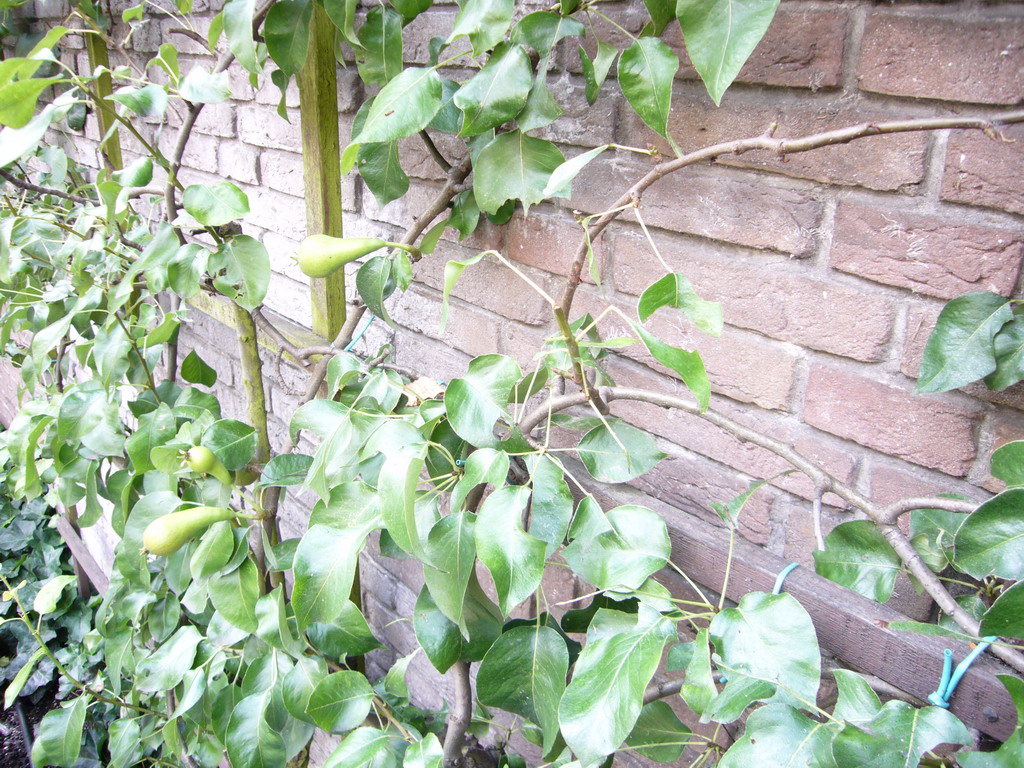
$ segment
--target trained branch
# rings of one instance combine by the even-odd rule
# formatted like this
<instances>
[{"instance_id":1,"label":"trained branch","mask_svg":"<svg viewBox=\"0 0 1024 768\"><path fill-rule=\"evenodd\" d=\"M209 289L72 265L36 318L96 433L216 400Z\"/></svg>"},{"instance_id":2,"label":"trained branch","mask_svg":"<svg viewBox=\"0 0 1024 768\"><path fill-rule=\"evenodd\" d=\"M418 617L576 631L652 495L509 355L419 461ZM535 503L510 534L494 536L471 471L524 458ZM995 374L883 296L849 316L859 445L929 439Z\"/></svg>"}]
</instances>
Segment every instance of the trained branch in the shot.
<instances>
[{"instance_id":1,"label":"trained branch","mask_svg":"<svg viewBox=\"0 0 1024 768\"><path fill-rule=\"evenodd\" d=\"M469 663L465 661L458 661L451 667L450 672L454 682L454 698L448 718L443 750L444 768L457 768L461 765L462 751L465 740L465 735L471 722L473 702Z\"/></svg>"},{"instance_id":2,"label":"trained branch","mask_svg":"<svg viewBox=\"0 0 1024 768\"><path fill-rule=\"evenodd\" d=\"M771 130L762 136L719 143L655 165L648 173L631 187L611 206L609 211L592 223L573 260L561 305L568 314L576 290L581 281L583 267L587 260L588 245L613 221L625 210L636 205L645 191L655 183L666 176L689 166L706 161L711 162L724 155L736 155L755 150L766 150L780 157L832 145L844 144L862 138L884 134L949 129L981 130L991 136L998 136L998 126L1024 122L1024 111L1013 111L986 118L978 117L961 117L913 119L875 123L871 122L791 139L774 138Z\"/></svg>"},{"instance_id":3,"label":"trained branch","mask_svg":"<svg viewBox=\"0 0 1024 768\"><path fill-rule=\"evenodd\" d=\"M15 186L23 190L56 197L77 203L91 205L97 202L85 197L64 192L60 190L37 185L27 181L20 179L7 171L0 168L0 177Z\"/></svg>"},{"instance_id":4,"label":"trained branch","mask_svg":"<svg viewBox=\"0 0 1024 768\"><path fill-rule=\"evenodd\" d=\"M887 524L895 523L904 514L915 510L936 509L959 513L972 513L977 507L977 502L943 497L913 497L894 502L880 509L879 514L880 521Z\"/></svg>"}]
</instances>

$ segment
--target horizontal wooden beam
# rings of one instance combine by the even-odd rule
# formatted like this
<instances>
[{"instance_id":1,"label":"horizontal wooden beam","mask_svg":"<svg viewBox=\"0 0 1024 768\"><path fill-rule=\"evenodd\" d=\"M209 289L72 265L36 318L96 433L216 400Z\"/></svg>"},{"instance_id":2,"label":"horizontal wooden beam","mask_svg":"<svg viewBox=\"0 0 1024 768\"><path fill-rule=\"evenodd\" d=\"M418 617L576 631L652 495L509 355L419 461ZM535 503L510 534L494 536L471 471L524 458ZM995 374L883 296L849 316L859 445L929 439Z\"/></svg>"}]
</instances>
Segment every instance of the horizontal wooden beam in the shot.
<instances>
[{"instance_id":1,"label":"horizontal wooden beam","mask_svg":"<svg viewBox=\"0 0 1024 768\"><path fill-rule=\"evenodd\" d=\"M942 670L944 648L952 647L957 663L971 650L967 644L956 640L895 631L890 624L910 620L902 614L817 575L810 567L799 567L784 582L784 591L796 598L811 616L822 648L853 669L873 675L923 700L937 688ZM1013 674L1011 670L988 654L982 654L963 677L951 700L951 711L968 725L1004 741L1013 731L1017 716L1012 700L996 674ZM675 515L674 528L670 530L673 548L673 561L696 582L718 590L724 582L729 546L727 532L722 528L684 513ZM771 592L779 572L789 563L737 535L726 596L735 602L751 591ZM676 521L686 517L685 526Z\"/></svg>"}]
</instances>

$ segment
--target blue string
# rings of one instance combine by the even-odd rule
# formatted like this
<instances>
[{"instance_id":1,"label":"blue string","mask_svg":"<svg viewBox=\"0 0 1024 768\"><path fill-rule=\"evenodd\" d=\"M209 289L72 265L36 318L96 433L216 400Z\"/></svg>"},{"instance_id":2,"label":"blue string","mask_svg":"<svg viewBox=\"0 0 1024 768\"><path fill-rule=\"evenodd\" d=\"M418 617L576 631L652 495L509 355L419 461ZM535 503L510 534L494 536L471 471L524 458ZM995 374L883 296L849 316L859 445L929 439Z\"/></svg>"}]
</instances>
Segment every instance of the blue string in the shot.
<instances>
[{"instance_id":1,"label":"blue string","mask_svg":"<svg viewBox=\"0 0 1024 768\"><path fill-rule=\"evenodd\" d=\"M944 661L942 677L938 689L927 697L930 703L943 708L949 708L949 701L960 681L976 658L982 653L996 640L996 636L987 636L957 665L956 669L952 671L952 650L946 649L944 653Z\"/></svg>"},{"instance_id":2,"label":"blue string","mask_svg":"<svg viewBox=\"0 0 1024 768\"><path fill-rule=\"evenodd\" d=\"M799 566L799 563L791 563L782 570L777 576L772 593L776 595L780 594L785 580L791 572Z\"/></svg>"},{"instance_id":3,"label":"blue string","mask_svg":"<svg viewBox=\"0 0 1024 768\"><path fill-rule=\"evenodd\" d=\"M370 314L368 322L363 327L344 349L345 352L351 351L373 322L376 315Z\"/></svg>"}]
</instances>

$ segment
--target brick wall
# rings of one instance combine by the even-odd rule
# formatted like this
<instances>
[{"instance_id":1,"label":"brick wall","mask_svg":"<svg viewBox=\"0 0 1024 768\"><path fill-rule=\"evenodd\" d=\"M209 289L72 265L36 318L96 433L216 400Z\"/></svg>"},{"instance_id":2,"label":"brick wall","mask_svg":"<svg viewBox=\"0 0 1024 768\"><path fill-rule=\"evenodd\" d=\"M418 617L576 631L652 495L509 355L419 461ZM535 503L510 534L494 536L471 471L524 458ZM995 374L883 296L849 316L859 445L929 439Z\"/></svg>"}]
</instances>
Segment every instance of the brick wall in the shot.
<instances>
[{"instance_id":1,"label":"brick wall","mask_svg":"<svg viewBox=\"0 0 1024 768\"><path fill-rule=\"evenodd\" d=\"M721 338L701 337L675 320L656 316L656 332L702 351L712 380L714 408L784 440L879 502L932 491L979 494L998 489L987 470L993 447L1024 435L1024 388L993 394L980 387L926 398L911 394L922 348L944 300L977 289L1019 296L1024 229L1024 131L1018 126L1001 140L955 132L878 137L782 159L756 151L689 169L660 181L645 197L641 213L666 261L690 279L702 297L723 302L726 326ZM777 19L719 108L714 108L688 63L680 71L673 100L672 131L685 151L726 139L756 136L777 122L777 136L795 136L868 120L992 113L1024 100L1024 4L1009 2L903 2L783 0ZM499 351L527 364L554 327L539 297L497 264L485 262L467 271L455 289L448 330L438 330L443 263L498 248L548 291L558 291L580 234L572 212L600 212L646 170L644 160L605 153L578 177L571 200L539 206L502 229L485 224L466 242L443 239L435 254L418 264L413 289L390 303L399 331L375 324L356 349L372 353L384 340L394 344L397 363L445 380L458 376L472 356ZM236 99L205 110L186 153L184 182L212 181L214 171L234 180L248 194L253 209L244 229L267 244L277 273L266 305L284 318L309 325L308 290L289 258L305 231L296 91L288 94L290 125L275 114L278 92L270 85L254 90L241 70L230 71ZM678 510L673 525L737 494L749 480L782 472L785 463L694 417L643 405L616 404L615 411L658 436L670 457L624 492L655 495ZM606 142L664 147L613 92L586 106L576 50L562 47L550 78L568 116L543 132L569 155ZM661 269L634 217L626 216L594 243L605 280L580 288L575 309L629 308ZM414 184L406 198L381 207L358 179L346 178L343 193L346 234L395 237L428 202L441 177L416 140L403 141L402 161ZM745 513L745 535L788 558L808 563L814 540L810 532L811 485L791 476L762 491ZM367 614L398 655L412 650L408 617L422 578L405 564L383 559L366 563ZM184 339L221 371L221 394L230 404L239 375L230 335L199 312ZM143 59L164 39L176 43L183 71L208 55L158 16L135 31L128 52ZM620 384L680 389L659 365L631 350L609 365ZM298 372L270 366L274 437L279 446L301 385ZM439 2L405 30L407 59L424 60L426 40L450 21L456 6ZM361 88L352 69L338 71L344 147ZM601 5L616 22L635 33L644 23L641 4L637 2ZM437 703L438 682L421 658L415 689L424 703ZM85 158L95 149L96 128L93 122L75 145ZM301 505L294 505L285 526L293 536L302 530ZM836 498L824 517L831 526L849 516ZM173 139L173 119L153 136L165 151ZM599 20L598 30L608 38L620 34ZM70 51L84 68L85 51Z\"/></svg>"}]
</instances>

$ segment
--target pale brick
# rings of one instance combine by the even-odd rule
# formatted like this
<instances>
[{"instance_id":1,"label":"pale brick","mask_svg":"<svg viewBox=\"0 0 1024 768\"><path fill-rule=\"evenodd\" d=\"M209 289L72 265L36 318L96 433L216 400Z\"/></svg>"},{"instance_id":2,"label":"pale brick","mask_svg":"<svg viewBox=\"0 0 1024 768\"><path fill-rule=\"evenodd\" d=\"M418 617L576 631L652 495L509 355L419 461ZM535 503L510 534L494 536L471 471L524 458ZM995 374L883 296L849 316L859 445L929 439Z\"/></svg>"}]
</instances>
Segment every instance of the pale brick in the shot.
<instances>
[{"instance_id":1,"label":"pale brick","mask_svg":"<svg viewBox=\"0 0 1024 768\"><path fill-rule=\"evenodd\" d=\"M1020 233L1012 230L967 225L945 218L895 211L843 201L837 212L835 237L832 245L831 260L832 267L878 282L941 298L950 299L970 291L989 291L1008 295L1015 288L1024 249Z\"/></svg>"},{"instance_id":2,"label":"pale brick","mask_svg":"<svg viewBox=\"0 0 1024 768\"><path fill-rule=\"evenodd\" d=\"M274 150L264 150L260 155L260 177L263 183L271 188L292 196L302 197L304 193L304 180L303 159L301 154Z\"/></svg>"},{"instance_id":3,"label":"pale brick","mask_svg":"<svg viewBox=\"0 0 1024 768\"><path fill-rule=\"evenodd\" d=\"M909 392L846 372L815 365L811 369L805 400L805 421L815 427L887 454L955 476L965 476L976 455L974 435L975 410L932 396L916 396Z\"/></svg>"},{"instance_id":4,"label":"pale brick","mask_svg":"<svg viewBox=\"0 0 1024 768\"><path fill-rule=\"evenodd\" d=\"M803 257L813 253L823 205L810 194L776 184L767 178L726 176L720 172L708 174L692 169L671 174L652 186L641 202L640 212L648 225L766 250L771 250ZM643 177L650 168L630 162L614 163L601 157L589 164L577 178L568 205L591 213L599 213L610 209L623 192ZM630 211L622 215L627 219L635 218Z\"/></svg>"},{"instance_id":5,"label":"pale brick","mask_svg":"<svg viewBox=\"0 0 1024 768\"><path fill-rule=\"evenodd\" d=\"M847 105L841 99L827 104L810 103L806 106L792 103L766 102L762 94L737 93L724 101L722 107L715 107L695 87L677 88L669 124L672 137L687 152L724 142L761 136L773 124L778 125L774 138L797 138L866 122L892 119L887 113ZM721 155L715 162L730 166L767 169L784 175L832 184L855 185L880 190L898 190L922 181L924 174L928 134L919 132L869 137L852 142L779 157L774 152L758 151ZM642 123L637 115L629 113L629 143L636 146L656 145L667 157L673 153L667 142Z\"/></svg>"},{"instance_id":6,"label":"pale brick","mask_svg":"<svg viewBox=\"0 0 1024 768\"><path fill-rule=\"evenodd\" d=\"M250 212L245 221L250 222L256 226L275 232L296 241L303 239L305 235L305 205L301 198L290 196L266 187L252 187L247 189L250 207Z\"/></svg>"},{"instance_id":7,"label":"pale brick","mask_svg":"<svg viewBox=\"0 0 1024 768\"><path fill-rule=\"evenodd\" d=\"M948 142L941 194L943 199L999 209L1024 215L1024 154L1024 128L1018 125L1000 129L1001 138L992 139L977 131L952 132Z\"/></svg>"},{"instance_id":8,"label":"pale brick","mask_svg":"<svg viewBox=\"0 0 1024 768\"><path fill-rule=\"evenodd\" d=\"M222 143L219 148L219 172L224 176L248 184L258 184L260 180L258 170L259 150L253 146L235 141Z\"/></svg>"},{"instance_id":9,"label":"pale brick","mask_svg":"<svg viewBox=\"0 0 1024 768\"><path fill-rule=\"evenodd\" d=\"M862 90L894 95L988 104L1018 104L1024 95L1021 86L1024 62L1024 22L1019 19L995 20L942 19L873 12L866 21L858 70Z\"/></svg>"},{"instance_id":10,"label":"pale brick","mask_svg":"<svg viewBox=\"0 0 1024 768\"><path fill-rule=\"evenodd\" d=\"M759 257L745 258L733 253L719 253L706 244L675 238L667 242L664 237L655 239L669 266L686 277L702 299L721 302L725 323L810 348L865 361L881 360L886 355L895 313L892 302L883 297L810 275L805 264ZM638 296L665 272L646 239L632 233L616 232L612 245L615 285L620 290Z\"/></svg>"},{"instance_id":11,"label":"pale brick","mask_svg":"<svg viewBox=\"0 0 1024 768\"><path fill-rule=\"evenodd\" d=\"M239 138L247 143L266 148L281 149L297 152L301 151L301 135L298 129L299 117L297 110L289 110L289 121L284 120L271 110L252 105L238 107L237 117L239 133Z\"/></svg>"}]
</instances>

